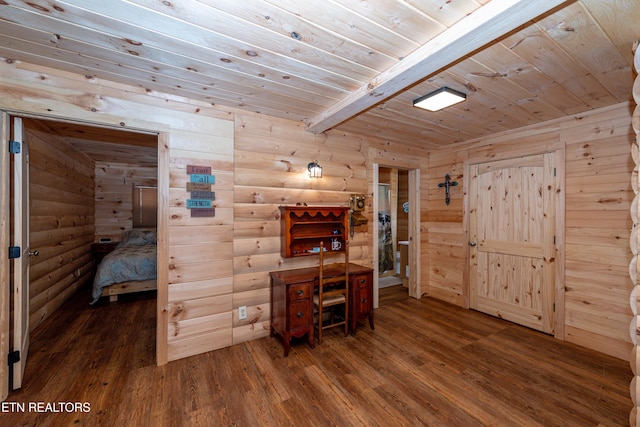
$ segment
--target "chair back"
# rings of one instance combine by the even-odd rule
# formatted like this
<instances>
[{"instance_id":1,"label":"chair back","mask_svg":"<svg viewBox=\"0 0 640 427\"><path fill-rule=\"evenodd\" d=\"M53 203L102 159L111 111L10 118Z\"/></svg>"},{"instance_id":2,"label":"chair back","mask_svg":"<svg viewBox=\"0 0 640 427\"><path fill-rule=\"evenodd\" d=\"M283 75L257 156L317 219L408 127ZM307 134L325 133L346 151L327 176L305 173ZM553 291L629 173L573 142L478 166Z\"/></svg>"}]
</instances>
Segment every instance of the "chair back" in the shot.
<instances>
[{"instance_id":1,"label":"chair back","mask_svg":"<svg viewBox=\"0 0 640 427\"><path fill-rule=\"evenodd\" d=\"M344 263L335 263L325 264L325 251L324 242L320 242L320 254L317 293L314 297L314 308L316 309L317 317L316 326L318 330L318 341L322 343L322 330L337 326L344 325L345 329L345 335L348 334L349 290L349 250L348 241L345 241L344 247L339 251L330 251L333 252L341 252L344 256ZM339 321L335 321L335 309L338 306L343 306L342 316ZM323 317L327 308L331 308L331 322L325 323Z\"/></svg>"}]
</instances>

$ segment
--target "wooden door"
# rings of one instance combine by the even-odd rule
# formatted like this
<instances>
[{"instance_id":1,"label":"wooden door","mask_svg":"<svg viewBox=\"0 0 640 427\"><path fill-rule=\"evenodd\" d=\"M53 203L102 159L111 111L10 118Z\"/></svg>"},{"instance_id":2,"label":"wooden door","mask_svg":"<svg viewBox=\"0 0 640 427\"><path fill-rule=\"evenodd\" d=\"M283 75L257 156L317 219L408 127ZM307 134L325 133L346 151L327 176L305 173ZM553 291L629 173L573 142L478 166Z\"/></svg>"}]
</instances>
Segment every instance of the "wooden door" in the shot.
<instances>
[{"instance_id":1,"label":"wooden door","mask_svg":"<svg viewBox=\"0 0 640 427\"><path fill-rule=\"evenodd\" d=\"M470 199L469 222L470 270L469 275L471 308L547 333L553 333L554 317L555 259L555 174L553 152L513 159L490 162L470 166Z\"/></svg>"},{"instance_id":2,"label":"wooden door","mask_svg":"<svg viewBox=\"0 0 640 427\"><path fill-rule=\"evenodd\" d=\"M21 388L24 370L26 363L29 341L29 259L30 255L29 238L29 182L28 153L27 146L24 140L24 130L21 118L13 118L13 124L14 136L13 140L19 144L19 152L14 154L14 241L13 246L20 248L19 256L14 261L13 310L14 314L13 335L13 354L19 353L14 357L13 372L13 390Z\"/></svg>"}]
</instances>

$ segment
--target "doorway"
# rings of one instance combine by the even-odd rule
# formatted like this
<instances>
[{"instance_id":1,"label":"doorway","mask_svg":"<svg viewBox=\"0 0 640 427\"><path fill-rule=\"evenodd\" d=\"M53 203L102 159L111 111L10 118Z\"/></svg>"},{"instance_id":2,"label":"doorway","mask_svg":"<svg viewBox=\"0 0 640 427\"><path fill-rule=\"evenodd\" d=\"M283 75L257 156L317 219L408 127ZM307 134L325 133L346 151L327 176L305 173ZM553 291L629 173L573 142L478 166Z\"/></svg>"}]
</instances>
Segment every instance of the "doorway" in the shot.
<instances>
[{"instance_id":1,"label":"doorway","mask_svg":"<svg viewBox=\"0 0 640 427\"><path fill-rule=\"evenodd\" d=\"M23 322L25 330L33 329L61 306L75 293L91 282L94 271L91 249L92 243L106 235L119 236L128 226L121 223L117 217L124 216L131 222L132 214L119 214L117 209L131 209L133 193L133 183L140 180L140 170L153 167L156 186L160 172L158 134L58 121L43 117L15 117L23 123L24 139L30 144L31 164L29 169L31 201L31 215L22 215L31 226L29 236L33 252L40 253L39 257L31 258L31 276L28 281L32 286L31 292L23 292L28 298L28 314ZM117 164L128 165L131 172L123 172L124 167L116 168L119 175L113 180L121 183L127 196L115 196L114 183L107 182L108 168ZM8 114L4 114L5 136L12 126ZM2 328L10 335L8 318L2 316ZM7 237L3 226L3 240ZM3 389L5 380L3 371Z\"/></svg>"},{"instance_id":2,"label":"doorway","mask_svg":"<svg viewBox=\"0 0 640 427\"><path fill-rule=\"evenodd\" d=\"M406 169L390 166L374 164L374 219L373 223L374 235L374 306L378 308L379 300L379 289L393 286L401 287L410 297L419 298L421 293L418 288L419 267L419 196L419 171L415 169Z\"/></svg>"}]
</instances>

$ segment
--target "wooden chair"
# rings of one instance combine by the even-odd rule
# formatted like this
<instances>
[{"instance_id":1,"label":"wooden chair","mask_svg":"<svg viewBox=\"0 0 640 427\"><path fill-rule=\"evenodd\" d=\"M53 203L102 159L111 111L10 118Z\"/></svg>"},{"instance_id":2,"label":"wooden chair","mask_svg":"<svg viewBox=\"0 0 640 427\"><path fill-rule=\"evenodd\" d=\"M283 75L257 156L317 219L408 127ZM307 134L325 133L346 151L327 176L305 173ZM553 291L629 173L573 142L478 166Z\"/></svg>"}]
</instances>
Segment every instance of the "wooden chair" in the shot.
<instances>
[{"instance_id":1,"label":"wooden chair","mask_svg":"<svg viewBox=\"0 0 640 427\"><path fill-rule=\"evenodd\" d=\"M314 311L316 318L314 325L318 331L318 342L322 343L322 330L343 325L347 336L349 328L348 320L349 304L349 272L348 241L345 241L343 251L345 258L344 264L340 263L329 264L325 265L324 243L320 242L320 254L319 271L317 291L314 294ZM324 316L328 314L328 321L325 322Z\"/></svg>"}]
</instances>

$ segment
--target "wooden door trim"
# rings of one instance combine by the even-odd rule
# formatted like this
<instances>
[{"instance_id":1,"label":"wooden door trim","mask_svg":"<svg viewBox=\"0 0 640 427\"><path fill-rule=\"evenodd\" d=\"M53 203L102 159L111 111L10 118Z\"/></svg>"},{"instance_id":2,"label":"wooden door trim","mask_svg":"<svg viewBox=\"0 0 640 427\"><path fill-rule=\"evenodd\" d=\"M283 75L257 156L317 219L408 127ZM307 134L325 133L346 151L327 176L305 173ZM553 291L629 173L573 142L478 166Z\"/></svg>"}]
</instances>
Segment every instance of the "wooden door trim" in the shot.
<instances>
[{"instance_id":1,"label":"wooden door trim","mask_svg":"<svg viewBox=\"0 0 640 427\"><path fill-rule=\"evenodd\" d=\"M1 112L1 136L0 171L4 171L0 175L0 361L7 361L9 350L9 327L10 305L9 301L10 295L9 289L10 283L9 270L10 266L8 254L8 248L10 244L10 156L8 146L10 135L10 116L5 112ZM8 396L9 382L9 364L0 362L0 401L5 401Z\"/></svg>"},{"instance_id":2,"label":"wooden door trim","mask_svg":"<svg viewBox=\"0 0 640 427\"><path fill-rule=\"evenodd\" d=\"M554 336L559 339L565 340L565 237L565 179L566 173L565 164L565 148L554 150L554 157L556 173L556 190L555 194L556 214L555 218L556 236L555 248L556 264L555 289Z\"/></svg>"},{"instance_id":3,"label":"wooden door trim","mask_svg":"<svg viewBox=\"0 0 640 427\"><path fill-rule=\"evenodd\" d=\"M13 267L13 295L12 299L13 307L13 338L12 346L13 352L19 352L19 357L11 366L13 374L12 381L12 390L21 389L28 355L30 330L29 319L30 295L30 277L29 273L30 255L30 246L29 183L29 148L26 141L25 125L21 117L12 117L11 124L13 131L13 140L20 144L19 153L14 154L13 171L11 175L13 179L13 239L12 246L20 248L20 255L14 259Z\"/></svg>"},{"instance_id":4,"label":"wooden door trim","mask_svg":"<svg viewBox=\"0 0 640 427\"><path fill-rule=\"evenodd\" d=\"M565 153L564 144L558 142L547 146L543 149L534 147L529 151L520 150L516 153L511 153L504 155L497 155L489 159L485 156L471 156L463 162L463 169L464 173L463 180L464 189L463 208L463 233L468 243L471 237L470 232L471 228L470 219L470 189L472 168L476 165L498 161L509 161L541 154L553 153L556 176L555 209L555 264L554 313L554 322L553 326L554 336L558 339L565 340L565 334L565 229ZM465 267L463 271L463 290L462 301L465 308L470 308L470 254L469 245L463 251L463 259Z\"/></svg>"},{"instance_id":5,"label":"wooden door trim","mask_svg":"<svg viewBox=\"0 0 640 427\"><path fill-rule=\"evenodd\" d=\"M373 247L372 263L374 270L373 280L374 292L374 308L378 308L379 304L379 269L377 253L379 248L377 238L378 228L377 187L379 179L379 167L402 169L408 171L409 201L410 206L408 216L409 226L408 224L409 231L408 264L410 273L408 287L408 295L419 300L422 296L419 279L421 267L420 244L420 169L416 166L402 166L384 163L374 159L372 167L372 173L371 192L373 199L373 222L372 227Z\"/></svg>"},{"instance_id":6,"label":"wooden door trim","mask_svg":"<svg viewBox=\"0 0 640 427\"><path fill-rule=\"evenodd\" d=\"M168 132L159 132L158 137L158 155L157 166L158 174L157 237L157 290L156 305L157 309L156 324L156 365L163 365L168 363L168 303L169 250L168 243L169 221L169 169L170 165L169 136Z\"/></svg>"}]
</instances>

